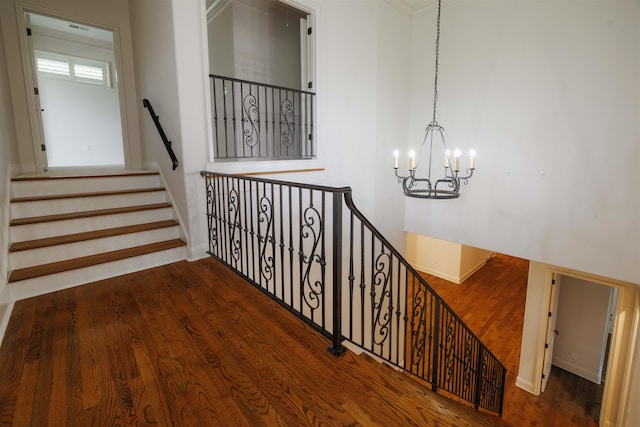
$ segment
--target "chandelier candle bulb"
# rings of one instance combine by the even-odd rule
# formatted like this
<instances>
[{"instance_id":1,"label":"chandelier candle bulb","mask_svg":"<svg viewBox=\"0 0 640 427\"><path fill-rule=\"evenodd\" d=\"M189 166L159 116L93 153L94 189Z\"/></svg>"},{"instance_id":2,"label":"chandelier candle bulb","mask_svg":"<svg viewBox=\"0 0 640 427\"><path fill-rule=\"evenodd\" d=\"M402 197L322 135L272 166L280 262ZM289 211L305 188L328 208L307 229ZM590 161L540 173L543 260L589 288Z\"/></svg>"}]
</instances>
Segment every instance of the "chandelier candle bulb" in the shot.
<instances>
[{"instance_id":1,"label":"chandelier candle bulb","mask_svg":"<svg viewBox=\"0 0 640 427\"><path fill-rule=\"evenodd\" d=\"M460 155L461 153L459 149L456 149L454 152L454 171L457 172L461 169L459 167Z\"/></svg>"},{"instance_id":2,"label":"chandelier candle bulb","mask_svg":"<svg viewBox=\"0 0 640 427\"><path fill-rule=\"evenodd\" d=\"M399 159L399 152L400 151L396 150L393 152L394 158L394 168L397 169L398 169Z\"/></svg>"},{"instance_id":3,"label":"chandelier candle bulb","mask_svg":"<svg viewBox=\"0 0 640 427\"><path fill-rule=\"evenodd\" d=\"M449 162L450 150L446 150L445 153L445 168L449 168Z\"/></svg>"},{"instance_id":4,"label":"chandelier candle bulb","mask_svg":"<svg viewBox=\"0 0 640 427\"><path fill-rule=\"evenodd\" d=\"M414 150L410 150L412 151L409 151L409 170L411 171L415 169L415 157L416 155Z\"/></svg>"},{"instance_id":5,"label":"chandelier candle bulb","mask_svg":"<svg viewBox=\"0 0 640 427\"><path fill-rule=\"evenodd\" d=\"M470 160L470 169L473 170L475 169L475 161L476 151L473 149L472 148L469 152Z\"/></svg>"}]
</instances>

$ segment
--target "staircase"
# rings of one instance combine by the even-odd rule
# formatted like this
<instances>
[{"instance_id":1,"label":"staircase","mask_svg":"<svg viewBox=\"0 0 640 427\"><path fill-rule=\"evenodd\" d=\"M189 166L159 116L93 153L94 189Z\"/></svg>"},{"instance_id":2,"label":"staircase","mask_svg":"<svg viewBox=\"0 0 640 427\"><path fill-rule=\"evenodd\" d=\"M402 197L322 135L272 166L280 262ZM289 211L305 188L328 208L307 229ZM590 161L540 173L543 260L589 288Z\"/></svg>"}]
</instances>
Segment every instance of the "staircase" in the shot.
<instances>
[{"instance_id":1,"label":"staircase","mask_svg":"<svg viewBox=\"0 0 640 427\"><path fill-rule=\"evenodd\" d=\"M138 172L82 176L23 176L12 179L11 188L9 242L9 284L15 299L21 299L186 259L186 245L174 210L159 174L155 172L142 171Z\"/></svg>"}]
</instances>

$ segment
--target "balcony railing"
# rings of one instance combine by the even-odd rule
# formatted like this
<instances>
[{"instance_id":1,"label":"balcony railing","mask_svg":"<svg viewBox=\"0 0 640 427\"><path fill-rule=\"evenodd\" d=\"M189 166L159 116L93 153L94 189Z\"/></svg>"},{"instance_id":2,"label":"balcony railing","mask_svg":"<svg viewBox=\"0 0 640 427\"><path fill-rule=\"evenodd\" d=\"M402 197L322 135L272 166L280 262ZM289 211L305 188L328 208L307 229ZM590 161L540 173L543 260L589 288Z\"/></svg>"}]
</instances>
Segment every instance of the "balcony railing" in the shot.
<instances>
[{"instance_id":1,"label":"balcony railing","mask_svg":"<svg viewBox=\"0 0 640 427\"><path fill-rule=\"evenodd\" d=\"M315 93L215 75L210 75L211 82L212 118L215 159L219 161L299 159L314 158L316 154L314 132Z\"/></svg>"},{"instance_id":2,"label":"balcony railing","mask_svg":"<svg viewBox=\"0 0 640 427\"><path fill-rule=\"evenodd\" d=\"M342 343L345 339L391 364L429 383L434 391L442 389L470 402L476 407L502 414L506 369L466 325L397 251L353 205L350 187L336 188L207 172L201 172L206 180L209 253L232 269L331 340L330 351L337 355L345 351Z\"/></svg>"}]
</instances>

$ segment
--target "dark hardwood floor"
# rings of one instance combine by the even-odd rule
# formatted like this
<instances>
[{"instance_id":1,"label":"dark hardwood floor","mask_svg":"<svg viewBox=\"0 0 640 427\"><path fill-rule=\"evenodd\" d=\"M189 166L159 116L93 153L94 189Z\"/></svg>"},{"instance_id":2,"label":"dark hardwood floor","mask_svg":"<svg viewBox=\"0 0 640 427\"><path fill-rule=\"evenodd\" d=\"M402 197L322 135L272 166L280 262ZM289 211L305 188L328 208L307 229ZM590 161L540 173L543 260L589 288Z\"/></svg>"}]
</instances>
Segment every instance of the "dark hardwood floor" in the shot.
<instances>
[{"instance_id":1,"label":"dark hardwood floor","mask_svg":"<svg viewBox=\"0 0 640 427\"><path fill-rule=\"evenodd\" d=\"M546 391L539 396L535 396L519 388L515 384L518 372L526 296L526 289L529 264L527 260L496 254L486 265L460 285L426 274L421 274L434 289L456 312L507 368L505 398L502 419L512 426L597 426L602 398L603 385L597 385L553 366Z\"/></svg>"},{"instance_id":2,"label":"dark hardwood floor","mask_svg":"<svg viewBox=\"0 0 640 427\"><path fill-rule=\"evenodd\" d=\"M534 396L516 387L525 301L528 261L499 255L460 286L425 274L430 283L508 368L504 412L502 420L441 396L416 383L414 379L364 357L349 352L337 359L325 351L330 342L212 259L173 264L38 297L16 303L0 352L0 425L28 426L33 425L113 425L258 426L262 425L465 426L596 426L602 388L554 367L547 389L541 396Z\"/></svg>"},{"instance_id":3,"label":"dark hardwood floor","mask_svg":"<svg viewBox=\"0 0 640 427\"><path fill-rule=\"evenodd\" d=\"M114 425L238 426L309 425L349 426L487 426L504 425L504 421L433 393L410 377L365 357L348 352L337 359L326 350L329 341L211 258L192 263L182 262L16 302L0 353L0 424L17 426ZM510 329L513 325L501 322L499 329Z\"/></svg>"}]
</instances>

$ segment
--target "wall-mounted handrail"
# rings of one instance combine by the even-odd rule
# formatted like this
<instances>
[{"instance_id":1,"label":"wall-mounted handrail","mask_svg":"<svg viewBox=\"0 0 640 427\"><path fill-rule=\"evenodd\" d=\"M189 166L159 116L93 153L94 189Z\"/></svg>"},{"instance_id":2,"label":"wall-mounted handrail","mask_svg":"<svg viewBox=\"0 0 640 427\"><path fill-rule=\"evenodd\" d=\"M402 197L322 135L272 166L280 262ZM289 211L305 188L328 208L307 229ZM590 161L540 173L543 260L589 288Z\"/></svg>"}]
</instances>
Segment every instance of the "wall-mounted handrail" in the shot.
<instances>
[{"instance_id":1,"label":"wall-mounted handrail","mask_svg":"<svg viewBox=\"0 0 640 427\"><path fill-rule=\"evenodd\" d=\"M178 167L179 163L177 158L171 146L171 141L167 137L159 121L159 116L156 115L151 104L148 99L145 98L143 101L143 106L148 109L150 115L160 135L165 147L172 162L172 169L174 170Z\"/></svg>"},{"instance_id":2,"label":"wall-mounted handrail","mask_svg":"<svg viewBox=\"0 0 640 427\"><path fill-rule=\"evenodd\" d=\"M472 403L476 409L481 408L502 414L506 369L480 340L408 262L354 205L350 187L339 188L211 172L200 172L206 181L209 253L331 340L329 351L338 356L345 350L342 342L346 340L385 361L429 383L434 391L442 389Z\"/></svg>"}]
</instances>

